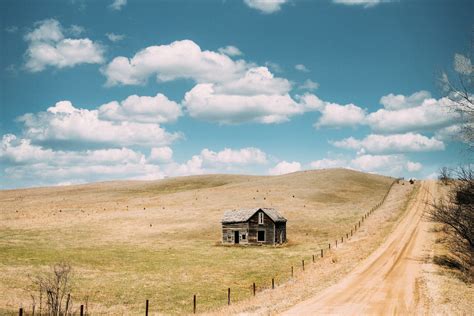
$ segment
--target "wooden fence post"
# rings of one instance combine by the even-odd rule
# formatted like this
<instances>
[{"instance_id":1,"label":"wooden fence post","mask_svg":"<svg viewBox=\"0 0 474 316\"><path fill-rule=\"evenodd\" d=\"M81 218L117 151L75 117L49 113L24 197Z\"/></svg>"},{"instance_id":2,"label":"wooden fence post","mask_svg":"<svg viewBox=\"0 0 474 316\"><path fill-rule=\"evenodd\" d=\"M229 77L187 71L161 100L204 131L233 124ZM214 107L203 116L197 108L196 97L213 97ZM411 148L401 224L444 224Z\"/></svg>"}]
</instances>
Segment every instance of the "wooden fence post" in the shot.
<instances>
[{"instance_id":1,"label":"wooden fence post","mask_svg":"<svg viewBox=\"0 0 474 316\"><path fill-rule=\"evenodd\" d=\"M341 243L343 243L344 242L343 235L341 238Z\"/></svg>"},{"instance_id":2,"label":"wooden fence post","mask_svg":"<svg viewBox=\"0 0 474 316\"><path fill-rule=\"evenodd\" d=\"M148 316L149 306L149 301L147 298L146 302L145 311L145 315Z\"/></svg>"},{"instance_id":3,"label":"wooden fence post","mask_svg":"<svg viewBox=\"0 0 474 316\"><path fill-rule=\"evenodd\" d=\"M193 298L193 313L196 314L196 295L194 295Z\"/></svg>"},{"instance_id":4,"label":"wooden fence post","mask_svg":"<svg viewBox=\"0 0 474 316\"><path fill-rule=\"evenodd\" d=\"M228 305L230 305L231 299L231 290L232 289L228 288Z\"/></svg>"},{"instance_id":5,"label":"wooden fence post","mask_svg":"<svg viewBox=\"0 0 474 316\"><path fill-rule=\"evenodd\" d=\"M302 261L302 270L304 271L305 270L304 263L304 258Z\"/></svg>"},{"instance_id":6,"label":"wooden fence post","mask_svg":"<svg viewBox=\"0 0 474 316\"><path fill-rule=\"evenodd\" d=\"M331 244L329 242L328 247L329 251L331 248Z\"/></svg>"},{"instance_id":7,"label":"wooden fence post","mask_svg":"<svg viewBox=\"0 0 474 316\"><path fill-rule=\"evenodd\" d=\"M274 278L272 278L272 289L274 289Z\"/></svg>"},{"instance_id":8,"label":"wooden fence post","mask_svg":"<svg viewBox=\"0 0 474 316\"><path fill-rule=\"evenodd\" d=\"M321 258L323 258L323 249L320 250L321 254Z\"/></svg>"},{"instance_id":9,"label":"wooden fence post","mask_svg":"<svg viewBox=\"0 0 474 316\"><path fill-rule=\"evenodd\" d=\"M337 239L335 242L335 243L337 249Z\"/></svg>"},{"instance_id":10,"label":"wooden fence post","mask_svg":"<svg viewBox=\"0 0 474 316\"><path fill-rule=\"evenodd\" d=\"M295 267L291 266L291 275L292 279L294 275L294 268Z\"/></svg>"},{"instance_id":11,"label":"wooden fence post","mask_svg":"<svg viewBox=\"0 0 474 316\"><path fill-rule=\"evenodd\" d=\"M23 316L23 308L20 308L19 311L19 316Z\"/></svg>"},{"instance_id":12,"label":"wooden fence post","mask_svg":"<svg viewBox=\"0 0 474 316\"><path fill-rule=\"evenodd\" d=\"M80 305L80 316L84 316L84 305Z\"/></svg>"},{"instance_id":13,"label":"wooden fence post","mask_svg":"<svg viewBox=\"0 0 474 316\"><path fill-rule=\"evenodd\" d=\"M316 256L312 255L312 260L314 264L315 261L315 257Z\"/></svg>"},{"instance_id":14,"label":"wooden fence post","mask_svg":"<svg viewBox=\"0 0 474 316\"><path fill-rule=\"evenodd\" d=\"M254 282L253 284L253 296L257 295L256 294L256 286Z\"/></svg>"}]
</instances>

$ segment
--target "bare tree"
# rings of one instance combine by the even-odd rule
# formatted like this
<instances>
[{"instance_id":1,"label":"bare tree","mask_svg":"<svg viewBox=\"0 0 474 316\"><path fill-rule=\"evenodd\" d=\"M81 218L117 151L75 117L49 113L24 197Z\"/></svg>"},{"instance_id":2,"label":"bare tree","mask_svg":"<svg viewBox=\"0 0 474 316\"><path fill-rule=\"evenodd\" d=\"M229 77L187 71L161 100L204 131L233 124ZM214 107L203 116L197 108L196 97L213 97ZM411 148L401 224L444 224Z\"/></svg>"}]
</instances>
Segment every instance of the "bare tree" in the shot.
<instances>
[{"instance_id":1,"label":"bare tree","mask_svg":"<svg viewBox=\"0 0 474 316\"><path fill-rule=\"evenodd\" d=\"M33 283L37 292L37 296L31 294L34 308L37 300L39 304L39 314L42 314L54 316L62 316L72 312L72 300L70 295L72 288L71 282L72 270L71 266L67 263L62 262L51 267L51 271L33 278Z\"/></svg>"},{"instance_id":2,"label":"bare tree","mask_svg":"<svg viewBox=\"0 0 474 316\"><path fill-rule=\"evenodd\" d=\"M445 71L441 76L440 81L443 91L452 102L451 106L453 110L459 113L463 122L461 126L460 135L463 140L467 143L470 150L474 150L474 71L472 62L473 58L474 42L474 28L473 31L473 37L471 41L471 47L468 54L455 54L454 59L454 70L449 76Z\"/></svg>"},{"instance_id":3,"label":"bare tree","mask_svg":"<svg viewBox=\"0 0 474 316\"><path fill-rule=\"evenodd\" d=\"M457 179L454 183L453 188L448 195L446 199L437 201L433 206L429 214L432 220L444 224L449 237L448 244L452 255L470 281L472 281L474 274L474 177L474 173L472 169L468 167L461 167L458 171Z\"/></svg>"},{"instance_id":4,"label":"bare tree","mask_svg":"<svg viewBox=\"0 0 474 316\"><path fill-rule=\"evenodd\" d=\"M446 167L441 167L439 171L438 180L439 180L445 185L449 184L449 183L451 179L451 174L450 170Z\"/></svg>"}]
</instances>

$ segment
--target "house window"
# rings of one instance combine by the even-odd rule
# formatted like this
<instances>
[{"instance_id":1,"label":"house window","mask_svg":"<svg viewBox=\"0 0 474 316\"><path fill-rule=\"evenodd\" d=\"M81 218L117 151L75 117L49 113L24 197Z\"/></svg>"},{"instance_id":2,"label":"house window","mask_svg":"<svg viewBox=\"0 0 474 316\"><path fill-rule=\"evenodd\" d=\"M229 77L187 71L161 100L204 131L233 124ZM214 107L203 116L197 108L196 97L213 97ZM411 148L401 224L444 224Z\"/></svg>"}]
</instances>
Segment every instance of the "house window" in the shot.
<instances>
[{"instance_id":1,"label":"house window","mask_svg":"<svg viewBox=\"0 0 474 316\"><path fill-rule=\"evenodd\" d=\"M245 240L246 238L246 234L242 234L241 237L242 240Z\"/></svg>"},{"instance_id":2,"label":"house window","mask_svg":"<svg viewBox=\"0 0 474 316\"><path fill-rule=\"evenodd\" d=\"M231 235L227 235L227 239L228 241L232 241L232 236Z\"/></svg>"},{"instance_id":3,"label":"house window","mask_svg":"<svg viewBox=\"0 0 474 316\"><path fill-rule=\"evenodd\" d=\"M265 242L265 231L258 231L257 237L257 241L260 242Z\"/></svg>"},{"instance_id":4,"label":"house window","mask_svg":"<svg viewBox=\"0 0 474 316\"><path fill-rule=\"evenodd\" d=\"M263 212L259 212L258 215L258 223L259 225L263 225L264 223L264 214Z\"/></svg>"}]
</instances>

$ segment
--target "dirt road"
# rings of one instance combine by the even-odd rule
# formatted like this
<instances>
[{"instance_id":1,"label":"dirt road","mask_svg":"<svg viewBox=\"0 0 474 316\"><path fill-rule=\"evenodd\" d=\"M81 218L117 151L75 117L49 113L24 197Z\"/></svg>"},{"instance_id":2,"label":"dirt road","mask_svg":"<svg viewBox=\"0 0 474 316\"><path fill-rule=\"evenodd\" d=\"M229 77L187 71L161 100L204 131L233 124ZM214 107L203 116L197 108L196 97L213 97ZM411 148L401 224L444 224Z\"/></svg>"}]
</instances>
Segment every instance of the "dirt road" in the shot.
<instances>
[{"instance_id":1,"label":"dirt road","mask_svg":"<svg viewBox=\"0 0 474 316\"><path fill-rule=\"evenodd\" d=\"M424 243L427 239L428 223L422 220L422 216L427 207L426 202L430 201L435 194L436 188L436 183L432 181L424 181L415 199L411 201L408 210L395 230L381 247L365 260L362 264L339 283L325 290L314 297L300 303L283 313L285 315L319 315L323 314L338 315L390 315L429 314L429 308L420 292L421 269Z\"/></svg>"}]
</instances>

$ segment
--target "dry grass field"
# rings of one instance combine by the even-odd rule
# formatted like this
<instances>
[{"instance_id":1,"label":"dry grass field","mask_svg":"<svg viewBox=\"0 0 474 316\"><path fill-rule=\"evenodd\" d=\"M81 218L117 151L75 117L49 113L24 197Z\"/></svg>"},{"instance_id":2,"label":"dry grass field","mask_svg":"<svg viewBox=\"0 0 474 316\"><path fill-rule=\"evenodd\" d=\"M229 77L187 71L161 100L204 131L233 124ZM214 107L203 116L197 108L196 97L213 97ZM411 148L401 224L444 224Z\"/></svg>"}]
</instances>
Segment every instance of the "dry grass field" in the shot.
<instances>
[{"instance_id":1,"label":"dry grass field","mask_svg":"<svg viewBox=\"0 0 474 316\"><path fill-rule=\"evenodd\" d=\"M197 294L200 311L211 310L226 304L227 287L231 287L233 300L241 300L250 296L251 283L264 284L274 276L279 284L288 278L288 266L300 266L302 258L310 259L310 254L319 252L320 247L327 247L327 242L345 234L364 213L381 200L392 182L392 178L341 169L331 169L316 171L306 171L280 176L257 176L211 175L176 178L149 182L108 182L76 186L0 191L0 294L0 314L16 311L20 305L29 308L30 277L59 261L68 261L74 267L75 289L72 295L76 307L88 297L91 310L96 313L133 314L143 313L145 299L150 299L153 309L166 313L186 313L192 311L192 295ZM220 220L224 210L245 207L276 207L288 220L288 243L280 247L225 247L220 245L221 231Z\"/></svg>"}]
</instances>

